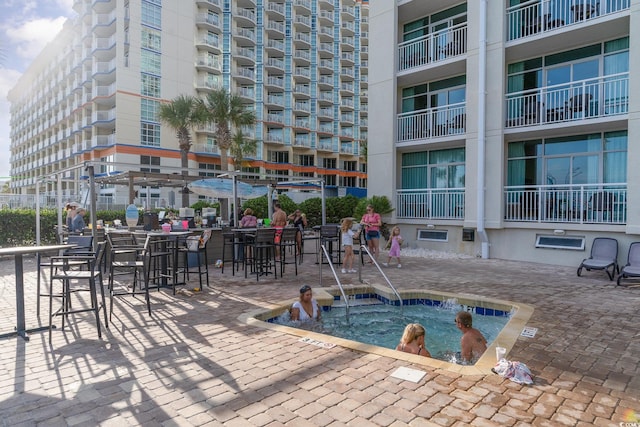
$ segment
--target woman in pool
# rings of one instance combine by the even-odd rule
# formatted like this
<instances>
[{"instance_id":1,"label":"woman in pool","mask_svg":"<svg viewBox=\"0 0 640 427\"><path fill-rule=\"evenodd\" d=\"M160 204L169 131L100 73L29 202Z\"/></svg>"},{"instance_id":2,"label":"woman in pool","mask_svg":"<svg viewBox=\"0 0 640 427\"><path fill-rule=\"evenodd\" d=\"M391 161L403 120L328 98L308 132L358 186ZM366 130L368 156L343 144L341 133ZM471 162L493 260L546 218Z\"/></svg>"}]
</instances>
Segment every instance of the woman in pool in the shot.
<instances>
[{"instance_id":1,"label":"woman in pool","mask_svg":"<svg viewBox=\"0 0 640 427\"><path fill-rule=\"evenodd\" d=\"M290 311L290 319L293 321L309 321L314 320L319 321L321 317L321 310L316 300L312 296L312 290L309 285L305 285L300 288L300 294L299 301L294 302Z\"/></svg>"},{"instance_id":2,"label":"woman in pool","mask_svg":"<svg viewBox=\"0 0 640 427\"><path fill-rule=\"evenodd\" d=\"M425 336L426 332L424 327L417 323L413 323L406 326L400 342L396 348L396 350L428 357L432 357L430 353L426 348L425 343Z\"/></svg>"}]
</instances>

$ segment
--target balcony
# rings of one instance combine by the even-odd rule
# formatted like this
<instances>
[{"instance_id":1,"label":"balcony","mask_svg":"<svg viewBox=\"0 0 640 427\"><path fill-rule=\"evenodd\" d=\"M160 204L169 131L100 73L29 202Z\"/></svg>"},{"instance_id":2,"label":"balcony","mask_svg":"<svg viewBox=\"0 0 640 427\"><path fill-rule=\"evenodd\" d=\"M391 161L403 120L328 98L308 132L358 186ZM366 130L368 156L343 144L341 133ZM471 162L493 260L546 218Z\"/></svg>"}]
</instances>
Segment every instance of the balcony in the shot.
<instances>
[{"instance_id":1,"label":"balcony","mask_svg":"<svg viewBox=\"0 0 640 427\"><path fill-rule=\"evenodd\" d=\"M270 68L281 71L284 71L284 60L279 58L269 58L265 64L264 63L265 67Z\"/></svg>"},{"instance_id":2,"label":"balcony","mask_svg":"<svg viewBox=\"0 0 640 427\"><path fill-rule=\"evenodd\" d=\"M297 45L303 45L310 46L311 42L311 37L309 33L304 33L296 32L295 34L294 41L297 42Z\"/></svg>"},{"instance_id":3,"label":"balcony","mask_svg":"<svg viewBox=\"0 0 640 427\"><path fill-rule=\"evenodd\" d=\"M266 119L267 122L276 123L284 125L285 123L285 118L284 114L268 113Z\"/></svg>"},{"instance_id":4,"label":"balcony","mask_svg":"<svg viewBox=\"0 0 640 427\"><path fill-rule=\"evenodd\" d=\"M311 1L309 0L294 0L294 7L297 9L302 9L311 12L312 7L311 6Z\"/></svg>"},{"instance_id":5,"label":"balcony","mask_svg":"<svg viewBox=\"0 0 640 427\"><path fill-rule=\"evenodd\" d=\"M549 223L600 224L625 224L627 217L627 184L601 184L565 185L517 186L504 187L505 221Z\"/></svg>"},{"instance_id":6,"label":"balcony","mask_svg":"<svg viewBox=\"0 0 640 427\"><path fill-rule=\"evenodd\" d=\"M397 142L406 142L422 140L430 138L464 134L466 131L466 103L458 103L435 108L404 113L397 115Z\"/></svg>"},{"instance_id":7,"label":"balcony","mask_svg":"<svg viewBox=\"0 0 640 427\"><path fill-rule=\"evenodd\" d=\"M254 43L256 42L256 33L253 29L240 27L235 29L234 34L237 38L245 39L243 40L248 41Z\"/></svg>"},{"instance_id":8,"label":"balcony","mask_svg":"<svg viewBox=\"0 0 640 427\"><path fill-rule=\"evenodd\" d=\"M294 141L294 146L299 147L311 148L311 139L308 134L300 134L295 136Z\"/></svg>"},{"instance_id":9,"label":"balcony","mask_svg":"<svg viewBox=\"0 0 640 427\"><path fill-rule=\"evenodd\" d=\"M216 154L220 154L220 151L218 146L214 144L208 143L194 143L193 146L192 151L196 153Z\"/></svg>"},{"instance_id":10,"label":"balcony","mask_svg":"<svg viewBox=\"0 0 640 427\"><path fill-rule=\"evenodd\" d=\"M303 112L310 113L311 111L311 104L308 102L295 102L294 106L294 110L297 112Z\"/></svg>"},{"instance_id":11,"label":"balcony","mask_svg":"<svg viewBox=\"0 0 640 427\"><path fill-rule=\"evenodd\" d=\"M275 50L279 52L284 53L285 49L285 45L283 40L279 39L270 39L267 41L266 48L268 50Z\"/></svg>"},{"instance_id":12,"label":"balcony","mask_svg":"<svg viewBox=\"0 0 640 427\"><path fill-rule=\"evenodd\" d=\"M506 105L507 111L506 127L510 128L567 122L583 121L598 118L627 114L629 98L629 77L628 72L604 77L545 87L535 90L528 90L507 95Z\"/></svg>"},{"instance_id":13,"label":"balcony","mask_svg":"<svg viewBox=\"0 0 640 427\"><path fill-rule=\"evenodd\" d=\"M311 78L311 72L310 68L306 67L296 67L294 71L294 76L297 77L301 77L307 80Z\"/></svg>"},{"instance_id":14,"label":"balcony","mask_svg":"<svg viewBox=\"0 0 640 427\"><path fill-rule=\"evenodd\" d=\"M324 10L320 10L318 16L318 17L321 21L324 20L332 24L334 21L334 13L330 11Z\"/></svg>"},{"instance_id":15,"label":"balcony","mask_svg":"<svg viewBox=\"0 0 640 427\"><path fill-rule=\"evenodd\" d=\"M274 13L283 17L285 16L285 5L281 3L276 3L272 1L269 1L266 6L267 13L268 12L274 12Z\"/></svg>"},{"instance_id":16,"label":"balcony","mask_svg":"<svg viewBox=\"0 0 640 427\"><path fill-rule=\"evenodd\" d=\"M256 15L255 10L251 9L241 8L234 8L234 17L238 22L242 22L244 24L251 24L256 25Z\"/></svg>"},{"instance_id":17,"label":"balcony","mask_svg":"<svg viewBox=\"0 0 640 427\"><path fill-rule=\"evenodd\" d=\"M233 76L238 82L243 83L255 83L255 72L253 69L244 67L237 67L234 71Z\"/></svg>"},{"instance_id":18,"label":"balcony","mask_svg":"<svg viewBox=\"0 0 640 427\"><path fill-rule=\"evenodd\" d=\"M218 14L198 13L195 20L197 26L210 29L214 29L219 30L220 28L220 18Z\"/></svg>"},{"instance_id":19,"label":"balcony","mask_svg":"<svg viewBox=\"0 0 640 427\"><path fill-rule=\"evenodd\" d=\"M590 0L533 0L507 8L507 41L515 40L554 30L558 28L581 23L603 16L615 13L630 8L630 0L610 0L606 1Z\"/></svg>"},{"instance_id":20,"label":"balcony","mask_svg":"<svg viewBox=\"0 0 640 427\"><path fill-rule=\"evenodd\" d=\"M256 58L256 54L254 50L249 48L237 47L233 53L234 58L238 64L247 64L251 65L255 63Z\"/></svg>"},{"instance_id":21,"label":"balcony","mask_svg":"<svg viewBox=\"0 0 640 427\"><path fill-rule=\"evenodd\" d=\"M294 24L297 26L306 28L307 30L311 28L311 19L309 16L303 15L296 15L294 19Z\"/></svg>"},{"instance_id":22,"label":"balcony","mask_svg":"<svg viewBox=\"0 0 640 427\"><path fill-rule=\"evenodd\" d=\"M407 219L431 219L454 220L463 220L465 213L465 188L450 188L442 189L428 188L426 189L402 189L396 190L396 214L398 218Z\"/></svg>"},{"instance_id":23,"label":"balcony","mask_svg":"<svg viewBox=\"0 0 640 427\"><path fill-rule=\"evenodd\" d=\"M222 64L221 60L217 57L213 57L208 55L199 55L197 59L196 66L198 69L202 69L206 71L215 71L219 73L222 71Z\"/></svg>"},{"instance_id":24,"label":"balcony","mask_svg":"<svg viewBox=\"0 0 640 427\"><path fill-rule=\"evenodd\" d=\"M268 95L266 100L265 103L271 105L280 107L284 107L285 103L283 95Z\"/></svg>"},{"instance_id":25,"label":"balcony","mask_svg":"<svg viewBox=\"0 0 640 427\"><path fill-rule=\"evenodd\" d=\"M278 144L283 144L284 142L283 134L281 133L266 132L264 137L264 141L265 143Z\"/></svg>"},{"instance_id":26,"label":"balcony","mask_svg":"<svg viewBox=\"0 0 640 427\"><path fill-rule=\"evenodd\" d=\"M222 12L222 0L197 0L196 2L198 5L208 7L216 9L221 12Z\"/></svg>"},{"instance_id":27,"label":"balcony","mask_svg":"<svg viewBox=\"0 0 640 427\"><path fill-rule=\"evenodd\" d=\"M273 76L269 76L265 82L265 86L279 88L284 90L285 82L284 78L280 77Z\"/></svg>"},{"instance_id":28,"label":"balcony","mask_svg":"<svg viewBox=\"0 0 640 427\"><path fill-rule=\"evenodd\" d=\"M430 34L402 43L398 45L398 71L402 71L453 58L467 53L467 23L463 24Z\"/></svg>"},{"instance_id":29,"label":"balcony","mask_svg":"<svg viewBox=\"0 0 640 427\"><path fill-rule=\"evenodd\" d=\"M265 26L266 30L270 32L274 32L280 35L284 35L285 33L285 26L284 22L276 21L268 21Z\"/></svg>"}]
</instances>

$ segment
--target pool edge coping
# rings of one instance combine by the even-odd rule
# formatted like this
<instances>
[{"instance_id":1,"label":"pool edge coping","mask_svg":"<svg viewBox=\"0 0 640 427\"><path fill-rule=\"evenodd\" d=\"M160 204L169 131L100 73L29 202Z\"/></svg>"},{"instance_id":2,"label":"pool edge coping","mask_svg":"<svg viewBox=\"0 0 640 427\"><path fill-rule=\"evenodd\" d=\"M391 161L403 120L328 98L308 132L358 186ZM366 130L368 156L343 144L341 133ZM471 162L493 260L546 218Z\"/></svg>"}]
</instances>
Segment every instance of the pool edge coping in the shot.
<instances>
[{"instance_id":1,"label":"pool edge coping","mask_svg":"<svg viewBox=\"0 0 640 427\"><path fill-rule=\"evenodd\" d=\"M281 311L283 307L289 306L298 299L290 299L271 304L265 304L265 307L251 310L241 314L238 318L242 323L305 338L309 338L360 352L373 354L384 357L388 357L436 369L442 369L462 375L485 375L492 374L491 369L496 365L496 353L495 348L499 346L506 348L506 355L512 349L534 311L531 305L466 293L457 294L425 289L409 289L399 291L401 295L414 292L423 294L427 293L445 298L454 298L458 300L480 302L513 307L515 310L507 323L477 362L473 365L459 365L440 360L407 353L382 347L331 336L315 332L260 320L256 316L270 312ZM327 291L335 287L327 288L314 288L314 296L320 305L329 305L333 303L333 295ZM387 294L389 289L380 285L372 284L358 286L353 288L373 288L377 294Z\"/></svg>"}]
</instances>

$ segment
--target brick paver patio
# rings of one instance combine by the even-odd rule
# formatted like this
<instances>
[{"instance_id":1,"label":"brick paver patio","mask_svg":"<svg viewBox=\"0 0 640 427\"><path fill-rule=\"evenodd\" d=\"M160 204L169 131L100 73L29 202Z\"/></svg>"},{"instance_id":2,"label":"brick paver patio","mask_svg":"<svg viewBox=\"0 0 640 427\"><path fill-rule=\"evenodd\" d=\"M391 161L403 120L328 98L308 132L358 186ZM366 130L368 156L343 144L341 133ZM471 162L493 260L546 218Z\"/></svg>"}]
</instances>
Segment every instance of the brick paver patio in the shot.
<instances>
[{"instance_id":1,"label":"brick paver patio","mask_svg":"<svg viewBox=\"0 0 640 427\"><path fill-rule=\"evenodd\" d=\"M519 338L507 357L527 364L535 376L535 385L525 387L495 375L462 376L443 369L432 369L403 361L338 347L325 349L299 342L299 337L247 325L238 320L240 313L296 296L301 283L318 284L319 268L309 256L296 277L289 266L284 279L255 279L212 268L211 287L191 296L152 292L153 316L149 318L141 299L118 298L112 322L99 340L90 314L76 315L65 331L55 330L53 346L49 348L47 332L33 333L29 342L15 338L0 339L0 424L5 425L55 425L276 426L519 426L617 426L640 415L640 351L639 326L640 289L616 287L602 272L586 272L578 279L573 268L496 260L403 258L403 269L388 268L384 271L399 289L421 288L499 298L532 305L536 308L527 325L539 329L534 338ZM15 282L12 259L0 260L0 332L9 332L15 323ZM39 320L35 312L35 259L25 259L27 327L47 324L47 302ZM400 380L389 375L401 365L428 372L419 383ZM367 282L383 282L368 265L363 276ZM329 268L324 266L323 281L329 286ZM357 275L341 276L354 283Z\"/></svg>"}]
</instances>

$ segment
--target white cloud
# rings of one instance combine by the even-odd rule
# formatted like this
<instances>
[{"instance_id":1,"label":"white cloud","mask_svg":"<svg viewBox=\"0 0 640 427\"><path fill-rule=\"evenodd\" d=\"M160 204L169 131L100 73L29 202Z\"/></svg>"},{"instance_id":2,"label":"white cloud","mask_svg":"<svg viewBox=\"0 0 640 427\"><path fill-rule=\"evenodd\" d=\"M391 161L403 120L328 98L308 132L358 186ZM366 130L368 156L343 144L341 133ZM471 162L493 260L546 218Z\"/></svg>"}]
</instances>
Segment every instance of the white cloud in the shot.
<instances>
[{"instance_id":1,"label":"white cloud","mask_svg":"<svg viewBox=\"0 0 640 427\"><path fill-rule=\"evenodd\" d=\"M27 21L17 27L6 29L5 33L8 37L10 43L14 43L15 52L21 57L27 59L35 58L42 50L48 42L52 40L60 31L67 18L63 16L51 19L47 18L40 18Z\"/></svg>"}]
</instances>

